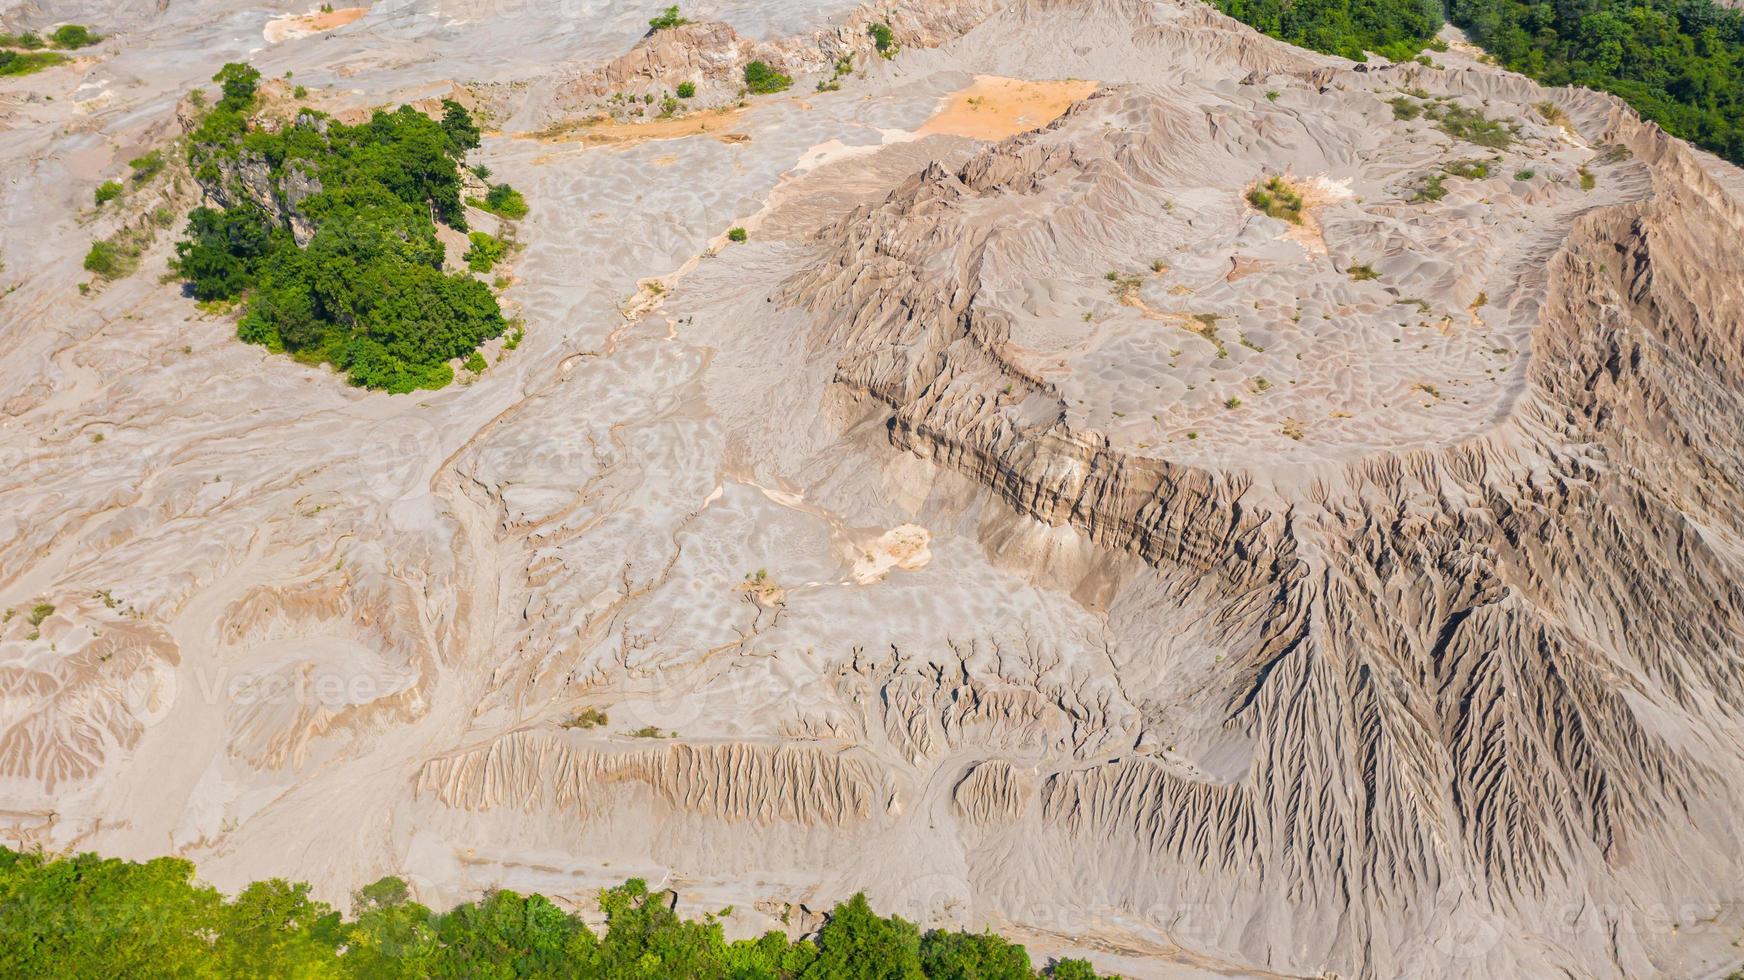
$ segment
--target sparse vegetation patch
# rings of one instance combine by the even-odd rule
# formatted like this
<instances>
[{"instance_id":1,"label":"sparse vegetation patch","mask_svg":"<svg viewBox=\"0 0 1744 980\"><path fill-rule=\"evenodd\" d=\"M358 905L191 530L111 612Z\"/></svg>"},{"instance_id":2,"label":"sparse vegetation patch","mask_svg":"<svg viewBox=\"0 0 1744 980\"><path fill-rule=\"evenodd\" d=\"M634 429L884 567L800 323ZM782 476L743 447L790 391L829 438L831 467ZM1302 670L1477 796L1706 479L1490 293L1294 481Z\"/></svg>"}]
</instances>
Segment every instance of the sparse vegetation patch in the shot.
<instances>
[{"instance_id":1,"label":"sparse vegetation patch","mask_svg":"<svg viewBox=\"0 0 1744 980\"><path fill-rule=\"evenodd\" d=\"M1273 176L1250 189L1246 197L1249 204L1266 215L1295 224L1301 224L1304 201L1299 192L1281 177Z\"/></svg>"}]
</instances>

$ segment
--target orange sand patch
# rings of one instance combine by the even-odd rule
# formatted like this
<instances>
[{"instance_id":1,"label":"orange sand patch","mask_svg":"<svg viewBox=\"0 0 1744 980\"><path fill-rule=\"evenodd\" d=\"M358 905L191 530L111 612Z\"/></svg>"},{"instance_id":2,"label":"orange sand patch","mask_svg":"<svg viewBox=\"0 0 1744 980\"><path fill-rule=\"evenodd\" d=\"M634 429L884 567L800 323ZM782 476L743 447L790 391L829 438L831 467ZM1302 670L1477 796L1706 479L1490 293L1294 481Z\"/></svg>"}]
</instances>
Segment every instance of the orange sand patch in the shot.
<instances>
[{"instance_id":1,"label":"orange sand patch","mask_svg":"<svg viewBox=\"0 0 1744 980\"><path fill-rule=\"evenodd\" d=\"M604 116L581 122L561 123L538 132L534 138L551 143L577 143L587 146L630 145L647 141L677 139L706 134L726 142L745 142L749 139L743 134L729 132L743 114L744 109L735 108L725 111L704 111L676 117L639 122L615 122Z\"/></svg>"},{"instance_id":2,"label":"orange sand patch","mask_svg":"<svg viewBox=\"0 0 1744 980\"><path fill-rule=\"evenodd\" d=\"M368 12L368 7L356 7L324 12L318 11L303 15L286 15L275 19L267 24L262 35L269 44L329 31L351 24Z\"/></svg>"},{"instance_id":3,"label":"orange sand patch","mask_svg":"<svg viewBox=\"0 0 1744 980\"><path fill-rule=\"evenodd\" d=\"M994 141L1042 127L1060 116L1074 103L1088 96L1098 88L1098 83L1091 80L1028 81L998 76L977 76L970 86L952 95L947 105L918 129L918 135L947 134Z\"/></svg>"}]
</instances>

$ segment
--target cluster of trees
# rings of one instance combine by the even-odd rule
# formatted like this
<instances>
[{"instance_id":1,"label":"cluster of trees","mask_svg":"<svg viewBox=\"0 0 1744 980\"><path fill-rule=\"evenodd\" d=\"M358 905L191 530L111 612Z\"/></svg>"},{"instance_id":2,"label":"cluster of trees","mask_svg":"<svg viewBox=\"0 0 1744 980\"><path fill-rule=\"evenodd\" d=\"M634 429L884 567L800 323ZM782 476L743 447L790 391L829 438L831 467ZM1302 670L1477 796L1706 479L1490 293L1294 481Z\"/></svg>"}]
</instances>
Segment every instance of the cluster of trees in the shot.
<instances>
[{"instance_id":1,"label":"cluster of trees","mask_svg":"<svg viewBox=\"0 0 1744 980\"><path fill-rule=\"evenodd\" d=\"M0 847L0 974L11 976L395 978L567 978L741 980L1030 980L1038 976L1023 948L990 933L925 932L897 917L878 917L861 895L837 906L816 938L791 941L777 931L753 940L727 941L713 915L690 921L673 912L668 893L651 891L641 879L602 892L598 903L607 923L599 933L541 896L501 891L441 914L411 900L405 882L387 877L356 892L350 917L310 897L308 886L276 879L252 884L230 899L195 881L192 863L167 857L138 864L87 854L59 859ZM1097 980L1095 970L1082 960L1061 960L1046 973L1060 980Z\"/></svg>"},{"instance_id":2,"label":"cluster of trees","mask_svg":"<svg viewBox=\"0 0 1744 980\"><path fill-rule=\"evenodd\" d=\"M191 140L190 164L203 185L222 188L228 208L199 207L190 213L185 238L177 246L176 268L198 300L247 300L238 334L243 340L344 370L353 384L396 392L441 387L453 379L449 360L465 356L504 330L505 320L489 287L468 275L444 273L445 248L437 236L435 221L466 231L460 164L466 153L479 145L480 131L463 106L446 101L441 121L409 107L376 112L369 121L351 127L306 109L277 131L255 126L251 120L260 74L248 65L229 64L215 76L224 93ZM322 188L296 204L296 211L316 229L302 248L295 243L286 215L275 213L241 186L240 168L265 166L276 189L294 180ZM526 213L518 194L503 184L491 194L511 211Z\"/></svg>"},{"instance_id":3,"label":"cluster of trees","mask_svg":"<svg viewBox=\"0 0 1744 980\"><path fill-rule=\"evenodd\" d=\"M1737 163L1744 163L1744 12L1701 0L1450 0L1451 18L1504 66L1549 84L1585 86L1614 93L1667 130Z\"/></svg>"},{"instance_id":4,"label":"cluster of trees","mask_svg":"<svg viewBox=\"0 0 1744 980\"><path fill-rule=\"evenodd\" d=\"M1365 52L1375 52L1394 60L1407 60L1427 46L1443 22L1439 0L1213 0L1219 10L1271 36L1299 46L1360 61L1365 60Z\"/></svg>"}]
</instances>

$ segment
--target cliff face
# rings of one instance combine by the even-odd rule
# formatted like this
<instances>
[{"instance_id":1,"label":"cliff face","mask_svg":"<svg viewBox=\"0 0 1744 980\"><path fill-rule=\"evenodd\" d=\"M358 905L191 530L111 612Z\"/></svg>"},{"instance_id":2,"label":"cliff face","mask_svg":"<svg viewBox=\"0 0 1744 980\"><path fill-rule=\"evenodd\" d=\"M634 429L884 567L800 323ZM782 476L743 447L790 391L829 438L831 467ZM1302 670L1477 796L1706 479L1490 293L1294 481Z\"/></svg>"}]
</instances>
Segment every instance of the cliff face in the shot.
<instances>
[{"instance_id":1,"label":"cliff face","mask_svg":"<svg viewBox=\"0 0 1744 980\"><path fill-rule=\"evenodd\" d=\"M1129 908L1227 908L1193 938L1292 971L1325 962L1375 975L1565 971L1640 974L1656 971L1657 910L1735 901L1741 640L1740 327L1744 319L1744 213L1693 152L1598 95L1555 96L1606 161L1621 199L1574 214L1535 278L1516 282L1504 302L1529 332L1524 381L1493 421L1474 432L1425 432L1423 447L1355 454L1338 464L1248 460L1232 466L1117 442L1075 412L1058 372L1038 371L1010 301L1012 270L1067 266L1093 278L1076 212L1101 208L1165 220L1182 158L1216 156L1208 143L1185 143L1168 107L1141 90L1101 92L1042 133L993 146L955 170L934 165L821 234L815 266L787 281L780 299L816 316L810 348L833 363L833 380L880 405L891 445L966 476L1018 512L1145 564L1109 611L1126 656L1158 674L1201 668L1207 689L1194 719L1200 741L1242 746L1241 779L1227 781L1143 754L1085 763L1021 785L996 761L972 767L958 785L959 807L978 824L1013 820L1093 870L1074 877L1088 900ZM1354 101L1414 83L1448 96L1529 102L1546 94L1478 74L1397 70L1304 73L1309 83ZM1181 725L1179 712L1145 713L1144 729ZM1179 626L1204 645L1155 639ZM1548 944L1512 941L1522 930L1550 937Z\"/></svg>"}]
</instances>

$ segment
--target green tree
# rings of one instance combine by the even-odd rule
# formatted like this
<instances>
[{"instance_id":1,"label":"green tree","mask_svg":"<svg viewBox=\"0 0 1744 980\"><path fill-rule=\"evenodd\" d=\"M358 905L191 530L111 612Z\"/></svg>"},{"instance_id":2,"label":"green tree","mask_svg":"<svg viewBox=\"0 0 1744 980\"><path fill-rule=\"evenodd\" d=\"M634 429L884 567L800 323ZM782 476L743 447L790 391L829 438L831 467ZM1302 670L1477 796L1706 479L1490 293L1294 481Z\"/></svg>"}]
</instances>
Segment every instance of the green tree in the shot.
<instances>
[{"instance_id":1,"label":"green tree","mask_svg":"<svg viewBox=\"0 0 1744 980\"><path fill-rule=\"evenodd\" d=\"M882 918L873 913L863 893L857 894L833 910L816 940L820 955L807 967L804 978L820 980L925 980L920 958L921 940L919 930L912 924L898 917Z\"/></svg>"},{"instance_id":2,"label":"green tree","mask_svg":"<svg viewBox=\"0 0 1744 980\"><path fill-rule=\"evenodd\" d=\"M222 91L220 106L233 112L244 112L252 106L261 76L260 72L249 65L241 63L227 63L211 79L220 84Z\"/></svg>"}]
</instances>

